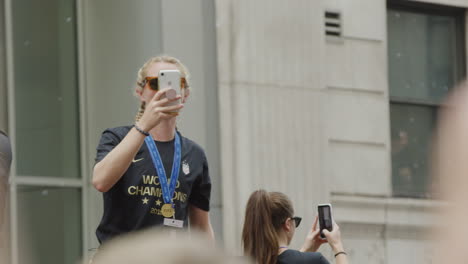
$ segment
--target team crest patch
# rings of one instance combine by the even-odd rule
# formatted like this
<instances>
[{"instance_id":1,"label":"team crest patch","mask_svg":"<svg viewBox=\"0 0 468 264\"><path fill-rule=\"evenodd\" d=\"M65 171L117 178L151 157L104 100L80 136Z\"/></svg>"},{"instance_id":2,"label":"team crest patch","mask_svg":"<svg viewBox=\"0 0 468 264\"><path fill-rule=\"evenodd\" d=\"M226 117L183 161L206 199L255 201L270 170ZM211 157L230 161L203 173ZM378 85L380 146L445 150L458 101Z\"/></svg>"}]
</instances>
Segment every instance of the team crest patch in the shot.
<instances>
[{"instance_id":1,"label":"team crest patch","mask_svg":"<svg viewBox=\"0 0 468 264\"><path fill-rule=\"evenodd\" d=\"M182 168L183 171L185 175L188 175L190 172L189 164L185 161L183 161Z\"/></svg>"}]
</instances>

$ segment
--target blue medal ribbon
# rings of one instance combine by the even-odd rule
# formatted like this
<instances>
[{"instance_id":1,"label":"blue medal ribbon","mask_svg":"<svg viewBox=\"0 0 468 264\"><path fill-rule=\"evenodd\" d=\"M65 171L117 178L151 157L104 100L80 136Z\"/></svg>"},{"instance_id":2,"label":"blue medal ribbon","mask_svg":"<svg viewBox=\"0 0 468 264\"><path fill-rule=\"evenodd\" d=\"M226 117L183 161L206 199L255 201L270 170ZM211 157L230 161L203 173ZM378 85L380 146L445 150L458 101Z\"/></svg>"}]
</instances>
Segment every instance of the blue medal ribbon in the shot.
<instances>
[{"instance_id":1,"label":"blue medal ribbon","mask_svg":"<svg viewBox=\"0 0 468 264\"><path fill-rule=\"evenodd\" d=\"M171 174L171 178L168 184L165 170L163 165L162 160L156 145L152 137L148 135L145 139L145 142L149 150L152 160L157 172L161 186L162 191L163 199L166 204L172 204L173 207L172 198L174 194L179 174L180 169L181 155L181 149L180 138L177 132L175 134L175 141L174 145L175 147L173 164Z\"/></svg>"}]
</instances>

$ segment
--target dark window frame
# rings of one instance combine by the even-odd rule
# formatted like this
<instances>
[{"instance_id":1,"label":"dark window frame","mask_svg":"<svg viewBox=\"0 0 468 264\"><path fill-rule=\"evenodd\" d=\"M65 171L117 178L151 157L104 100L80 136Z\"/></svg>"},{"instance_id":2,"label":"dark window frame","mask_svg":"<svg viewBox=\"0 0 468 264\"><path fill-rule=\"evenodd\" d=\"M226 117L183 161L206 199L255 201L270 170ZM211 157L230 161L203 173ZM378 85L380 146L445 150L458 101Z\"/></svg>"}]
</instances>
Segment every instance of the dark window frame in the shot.
<instances>
[{"instance_id":1,"label":"dark window frame","mask_svg":"<svg viewBox=\"0 0 468 264\"><path fill-rule=\"evenodd\" d=\"M467 55L466 40L467 35L466 32L466 9L457 7L446 6L434 4L418 2L406 0L387 0L387 11L392 10L409 12L428 15L449 16L455 18L455 47L453 52L456 52L457 56L456 56L454 77L456 85L462 81L467 76L466 67L466 53ZM443 102L427 99L420 99L390 96L389 92L389 106L394 105L420 106L433 108L434 110L438 110L443 104ZM420 198L427 199L428 197L415 194L416 195L401 195L394 189L394 185L392 183L392 197L400 197L422 199ZM393 172L391 175L393 183ZM393 165L393 157L392 159L392 167ZM452 89L453 87L448 88Z\"/></svg>"},{"instance_id":2,"label":"dark window frame","mask_svg":"<svg viewBox=\"0 0 468 264\"><path fill-rule=\"evenodd\" d=\"M456 84L461 81L467 76L466 71L466 36L465 15L466 9L462 8L426 3L403 0L387 0L387 9L397 10L424 14L455 17L456 23L455 46L455 51L461 51L461 59L456 61ZM390 96L390 103L405 104L424 106L433 106L437 107L441 106L441 102L438 102L430 100L419 100L411 98Z\"/></svg>"}]
</instances>

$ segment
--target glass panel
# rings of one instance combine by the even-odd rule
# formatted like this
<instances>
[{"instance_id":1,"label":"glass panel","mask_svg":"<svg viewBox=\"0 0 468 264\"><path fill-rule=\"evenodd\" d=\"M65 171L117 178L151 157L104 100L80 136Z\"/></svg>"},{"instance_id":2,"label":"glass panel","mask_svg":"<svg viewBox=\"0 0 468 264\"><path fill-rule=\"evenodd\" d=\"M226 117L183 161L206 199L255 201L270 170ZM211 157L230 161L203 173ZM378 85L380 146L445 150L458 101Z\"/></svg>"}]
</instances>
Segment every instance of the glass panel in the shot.
<instances>
[{"instance_id":1,"label":"glass panel","mask_svg":"<svg viewBox=\"0 0 468 264\"><path fill-rule=\"evenodd\" d=\"M429 181L429 177L428 158L431 135L435 122L436 108L432 107L398 104L391 104L391 129L392 159L393 191L395 196L426 197L426 192Z\"/></svg>"},{"instance_id":2,"label":"glass panel","mask_svg":"<svg viewBox=\"0 0 468 264\"><path fill-rule=\"evenodd\" d=\"M30 187L20 186L18 189L18 206L19 246L19 263L26 264L45 263L52 264L75 263L80 259L82 251L81 222L81 191L76 188L60 188Z\"/></svg>"},{"instance_id":3,"label":"glass panel","mask_svg":"<svg viewBox=\"0 0 468 264\"><path fill-rule=\"evenodd\" d=\"M80 176L79 167L79 129L78 106L77 66L74 0L13 0L12 4L14 59L15 104L17 167L17 175L64 177L76 178Z\"/></svg>"},{"instance_id":4,"label":"glass panel","mask_svg":"<svg viewBox=\"0 0 468 264\"><path fill-rule=\"evenodd\" d=\"M456 17L422 14L396 10L389 10L387 14L388 26L388 43L389 75L390 95L393 97L399 97L420 100L437 103L445 96L449 88L453 87L457 80L456 33Z\"/></svg>"}]
</instances>

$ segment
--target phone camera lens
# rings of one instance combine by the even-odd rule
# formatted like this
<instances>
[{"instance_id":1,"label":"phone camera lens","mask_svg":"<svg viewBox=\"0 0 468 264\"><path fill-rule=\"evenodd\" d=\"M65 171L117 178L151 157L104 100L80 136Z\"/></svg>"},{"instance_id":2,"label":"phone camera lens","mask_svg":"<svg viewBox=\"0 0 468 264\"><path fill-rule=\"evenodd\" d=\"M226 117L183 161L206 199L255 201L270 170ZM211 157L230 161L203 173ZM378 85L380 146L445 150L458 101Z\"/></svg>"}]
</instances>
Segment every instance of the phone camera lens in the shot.
<instances>
[{"instance_id":1,"label":"phone camera lens","mask_svg":"<svg viewBox=\"0 0 468 264\"><path fill-rule=\"evenodd\" d=\"M162 77L164 74L165 73L161 73Z\"/></svg>"}]
</instances>

